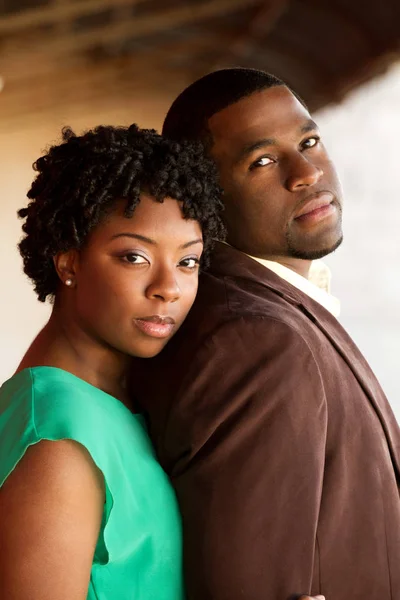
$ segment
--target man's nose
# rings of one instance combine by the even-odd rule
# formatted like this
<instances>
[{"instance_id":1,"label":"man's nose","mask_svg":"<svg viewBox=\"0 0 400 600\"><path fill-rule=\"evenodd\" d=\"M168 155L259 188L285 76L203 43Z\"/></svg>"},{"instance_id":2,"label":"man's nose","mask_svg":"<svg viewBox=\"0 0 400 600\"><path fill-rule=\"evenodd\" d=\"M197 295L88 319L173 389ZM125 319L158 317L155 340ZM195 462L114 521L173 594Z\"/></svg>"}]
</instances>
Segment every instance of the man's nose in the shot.
<instances>
[{"instance_id":1,"label":"man's nose","mask_svg":"<svg viewBox=\"0 0 400 600\"><path fill-rule=\"evenodd\" d=\"M302 154L298 154L296 158L291 162L288 170L286 182L287 189L290 191L295 191L302 187L309 187L315 185L321 178L323 174L323 170L319 167L311 162L304 156Z\"/></svg>"},{"instance_id":2,"label":"man's nose","mask_svg":"<svg viewBox=\"0 0 400 600\"><path fill-rule=\"evenodd\" d=\"M174 302L179 299L181 295L181 291L175 276L169 269L161 271L157 275L147 287L146 294L148 298L157 299L167 302Z\"/></svg>"}]
</instances>

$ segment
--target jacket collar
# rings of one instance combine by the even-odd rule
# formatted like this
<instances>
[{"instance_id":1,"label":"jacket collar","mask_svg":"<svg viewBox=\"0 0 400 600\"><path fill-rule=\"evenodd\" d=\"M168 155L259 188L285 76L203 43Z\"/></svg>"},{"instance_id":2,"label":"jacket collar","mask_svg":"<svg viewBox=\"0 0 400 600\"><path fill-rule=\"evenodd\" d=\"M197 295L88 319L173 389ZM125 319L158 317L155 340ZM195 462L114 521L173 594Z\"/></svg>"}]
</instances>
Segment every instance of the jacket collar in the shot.
<instances>
[{"instance_id":1,"label":"jacket collar","mask_svg":"<svg viewBox=\"0 0 400 600\"><path fill-rule=\"evenodd\" d=\"M291 303L299 305L307 298L306 294L302 292L275 273L246 254L231 246L217 241L212 254L211 260L210 273L217 275L227 277L248 279L254 281L270 289Z\"/></svg>"}]
</instances>

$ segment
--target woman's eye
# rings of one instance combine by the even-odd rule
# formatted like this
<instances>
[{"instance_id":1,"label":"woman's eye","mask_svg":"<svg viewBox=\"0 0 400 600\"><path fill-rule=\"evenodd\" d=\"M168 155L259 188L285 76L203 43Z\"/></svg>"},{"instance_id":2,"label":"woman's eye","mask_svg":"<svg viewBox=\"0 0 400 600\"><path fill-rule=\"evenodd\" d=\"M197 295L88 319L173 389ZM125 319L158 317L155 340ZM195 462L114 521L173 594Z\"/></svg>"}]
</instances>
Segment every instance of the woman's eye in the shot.
<instances>
[{"instance_id":1,"label":"woman's eye","mask_svg":"<svg viewBox=\"0 0 400 600\"><path fill-rule=\"evenodd\" d=\"M200 260L197 258L193 257L189 257L182 260L179 264L184 267L192 270L196 268L200 264Z\"/></svg>"},{"instance_id":2,"label":"woman's eye","mask_svg":"<svg viewBox=\"0 0 400 600\"><path fill-rule=\"evenodd\" d=\"M124 254L123 258L125 261L130 263L131 264L143 264L147 262L149 262L142 256L137 254L131 253L129 253L125 255Z\"/></svg>"},{"instance_id":3,"label":"woman's eye","mask_svg":"<svg viewBox=\"0 0 400 600\"><path fill-rule=\"evenodd\" d=\"M314 136L307 139L302 142L302 146L304 149L308 149L313 147L317 145L319 143L320 139L318 136Z\"/></svg>"},{"instance_id":4,"label":"woman's eye","mask_svg":"<svg viewBox=\"0 0 400 600\"><path fill-rule=\"evenodd\" d=\"M252 163L250 168L253 169L253 168L266 166L274 162L274 161L272 158L265 156L258 159L254 162Z\"/></svg>"}]
</instances>

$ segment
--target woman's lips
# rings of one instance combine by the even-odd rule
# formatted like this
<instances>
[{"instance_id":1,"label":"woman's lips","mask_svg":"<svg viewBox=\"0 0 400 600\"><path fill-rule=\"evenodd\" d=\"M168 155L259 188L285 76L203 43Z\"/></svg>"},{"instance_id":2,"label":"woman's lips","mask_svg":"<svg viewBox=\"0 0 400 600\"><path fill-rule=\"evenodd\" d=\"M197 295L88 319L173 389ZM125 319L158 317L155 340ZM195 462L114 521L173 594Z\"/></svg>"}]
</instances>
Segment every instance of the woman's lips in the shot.
<instances>
[{"instance_id":1,"label":"woman's lips","mask_svg":"<svg viewBox=\"0 0 400 600\"><path fill-rule=\"evenodd\" d=\"M134 323L142 333L151 337L160 338L165 338L170 336L175 326L175 320L169 317L151 316L153 317L147 317L134 319Z\"/></svg>"}]
</instances>

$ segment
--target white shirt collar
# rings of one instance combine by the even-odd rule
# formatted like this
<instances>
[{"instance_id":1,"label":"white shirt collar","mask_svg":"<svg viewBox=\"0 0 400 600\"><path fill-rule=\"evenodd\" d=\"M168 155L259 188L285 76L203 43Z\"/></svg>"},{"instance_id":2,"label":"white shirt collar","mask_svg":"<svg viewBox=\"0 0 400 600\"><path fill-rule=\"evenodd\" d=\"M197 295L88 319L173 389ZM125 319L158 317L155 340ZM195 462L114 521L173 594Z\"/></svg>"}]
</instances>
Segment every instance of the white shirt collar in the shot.
<instances>
[{"instance_id":1,"label":"white shirt collar","mask_svg":"<svg viewBox=\"0 0 400 600\"><path fill-rule=\"evenodd\" d=\"M313 261L310 269L309 278L307 279L289 268L284 266L277 262L250 256L251 258L275 273L283 279L319 303L334 316L338 317L340 313L340 303L339 299L330 294L330 289L331 273L327 265L320 260Z\"/></svg>"}]
</instances>

